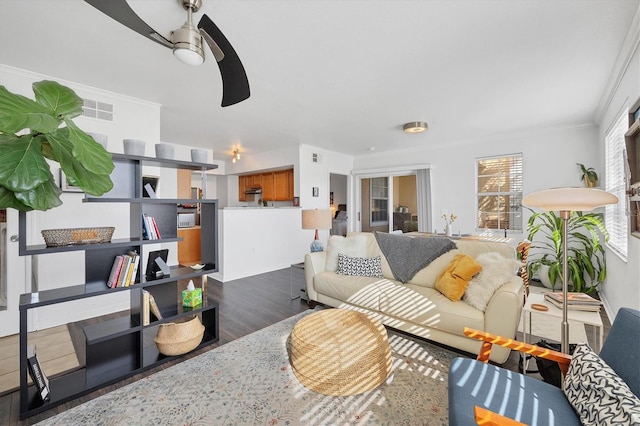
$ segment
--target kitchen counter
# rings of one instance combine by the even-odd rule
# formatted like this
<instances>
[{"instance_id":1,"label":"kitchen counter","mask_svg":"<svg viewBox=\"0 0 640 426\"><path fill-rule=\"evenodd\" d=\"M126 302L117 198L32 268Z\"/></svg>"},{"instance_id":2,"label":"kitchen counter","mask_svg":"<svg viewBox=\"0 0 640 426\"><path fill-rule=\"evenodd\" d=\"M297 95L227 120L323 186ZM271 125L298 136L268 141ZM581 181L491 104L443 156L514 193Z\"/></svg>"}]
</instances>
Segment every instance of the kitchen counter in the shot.
<instances>
[{"instance_id":1,"label":"kitchen counter","mask_svg":"<svg viewBox=\"0 0 640 426\"><path fill-rule=\"evenodd\" d=\"M287 206L262 207L254 206L230 206L228 207L224 207L221 209L226 210L271 210L292 209L301 209L301 207Z\"/></svg>"}]
</instances>

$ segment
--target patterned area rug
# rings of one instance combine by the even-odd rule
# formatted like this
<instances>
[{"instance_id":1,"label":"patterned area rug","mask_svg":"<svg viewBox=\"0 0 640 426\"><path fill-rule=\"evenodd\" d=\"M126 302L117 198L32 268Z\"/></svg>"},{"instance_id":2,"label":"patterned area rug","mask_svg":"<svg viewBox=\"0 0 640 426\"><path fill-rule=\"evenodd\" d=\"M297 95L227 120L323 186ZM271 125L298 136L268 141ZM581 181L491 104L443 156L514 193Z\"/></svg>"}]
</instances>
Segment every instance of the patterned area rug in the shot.
<instances>
[{"instance_id":1,"label":"patterned area rug","mask_svg":"<svg viewBox=\"0 0 640 426\"><path fill-rule=\"evenodd\" d=\"M395 425L411 424L448 425L447 376L450 362L457 354L434 345L394 332L389 332L393 363L391 374L385 383L373 390L354 396L335 397L322 395L309 390L300 384L291 370L286 347L291 330L298 320L313 311L307 311L154 374L45 420L39 425L117 425L121 424L162 425L332 425L340 424Z\"/></svg>"}]
</instances>

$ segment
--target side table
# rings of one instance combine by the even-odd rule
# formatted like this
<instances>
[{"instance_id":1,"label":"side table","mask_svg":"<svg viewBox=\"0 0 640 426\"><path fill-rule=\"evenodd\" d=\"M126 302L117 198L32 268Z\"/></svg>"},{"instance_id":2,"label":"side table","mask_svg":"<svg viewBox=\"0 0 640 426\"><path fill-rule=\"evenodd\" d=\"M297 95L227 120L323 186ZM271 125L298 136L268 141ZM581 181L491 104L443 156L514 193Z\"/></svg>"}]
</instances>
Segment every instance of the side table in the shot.
<instances>
[{"instance_id":1,"label":"side table","mask_svg":"<svg viewBox=\"0 0 640 426\"><path fill-rule=\"evenodd\" d=\"M543 294L530 293L526 303L522 310L523 320L523 327L524 341L530 344L531 335L532 313L553 317L558 319L558 328L561 329L562 315L562 309L559 308L545 300ZM568 320L590 325L594 326L593 335L596 347L594 348L598 353L601 348L603 341L603 325L600 312L575 310L568 309ZM548 307L548 311L540 311L532 308L532 304L540 304Z\"/></svg>"},{"instance_id":2,"label":"side table","mask_svg":"<svg viewBox=\"0 0 640 426\"><path fill-rule=\"evenodd\" d=\"M301 297L300 293L299 292L298 295L294 296L294 289L293 291L294 283L293 285L294 279L294 271L300 271L300 269L304 275L304 268L305 270L304 262L300 262L300 263L291 264L290 267L290 294L291 300L294 300L298 298L302 298L302 300L306 300L305 299ZM305 288L304 293L306 296L306 290ZM300 289L301 293L304 290Z\"/></svg>"}]
</instances>

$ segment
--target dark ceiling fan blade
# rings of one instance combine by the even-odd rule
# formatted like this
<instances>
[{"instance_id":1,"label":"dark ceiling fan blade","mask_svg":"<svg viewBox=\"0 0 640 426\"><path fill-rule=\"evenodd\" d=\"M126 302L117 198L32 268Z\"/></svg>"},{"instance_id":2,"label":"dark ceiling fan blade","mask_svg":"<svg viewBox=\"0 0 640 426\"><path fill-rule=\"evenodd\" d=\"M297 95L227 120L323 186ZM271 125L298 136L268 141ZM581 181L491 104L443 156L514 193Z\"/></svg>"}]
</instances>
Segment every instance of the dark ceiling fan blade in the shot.
<instances>
[{"instance_id":1,"label":"dark ceiling fan blade","mask_svg":"<svg viewBox=\"0 0 640 426\"><path fill-rule=\"evenodd\" d=\"M201 33L217 60L221 75L223 84L223 97L221 106L224 107L238 103L250 97L250 90L248 81L245 70L237 54L227 39L220 30L206 14L204 14L198 24Z\"/></svg>"},{"instance_id":2,"label":"dark ceiling fan blade","mask_svg":"<svg viewBox=\"0 0 640 426\"><path fill-rule=\"evenodd\" d=\"M84 0L88 3L116 21L138 33L168 48L173 48L173 43L158 33L148 25L131 9L126 0Z\"/></svg>"}]
</instances>

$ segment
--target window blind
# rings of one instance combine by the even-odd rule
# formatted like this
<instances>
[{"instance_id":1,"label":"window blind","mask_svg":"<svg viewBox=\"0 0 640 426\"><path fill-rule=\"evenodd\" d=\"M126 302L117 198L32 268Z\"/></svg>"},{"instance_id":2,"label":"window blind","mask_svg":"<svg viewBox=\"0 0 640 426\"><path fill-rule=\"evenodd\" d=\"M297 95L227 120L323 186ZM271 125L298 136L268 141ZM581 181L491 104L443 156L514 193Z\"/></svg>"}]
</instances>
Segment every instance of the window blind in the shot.
<instances>
[{"instance_id":1,"label":"window blind","mask_svg":"<svg viewBox=\"0 0 640 426\"><path fill-rule=\"evenodd\" d=\"M477 227L481 229L499 229L522 230L522 154L515 154L506 156L476 159L476 165L477 187L476 191L477 197Z\"/></svg>"},{"instance_id":2,"label":"window blind","mask_svg":"<svg viewBox=\"0 0 640 426\"><path fill-rule=\"evenodd\" d=\"M617 204L605 206L605 225L610 236L608 244L610 248L626 259L627 253L627 243L629 228L627 206L625 164L625 133L628 129L628 112L626 109L621 116L607 133L605 137L605 170L606 174L605 187L606 191L617 196L619 200Z\"/></svg>"}]
</instances>

